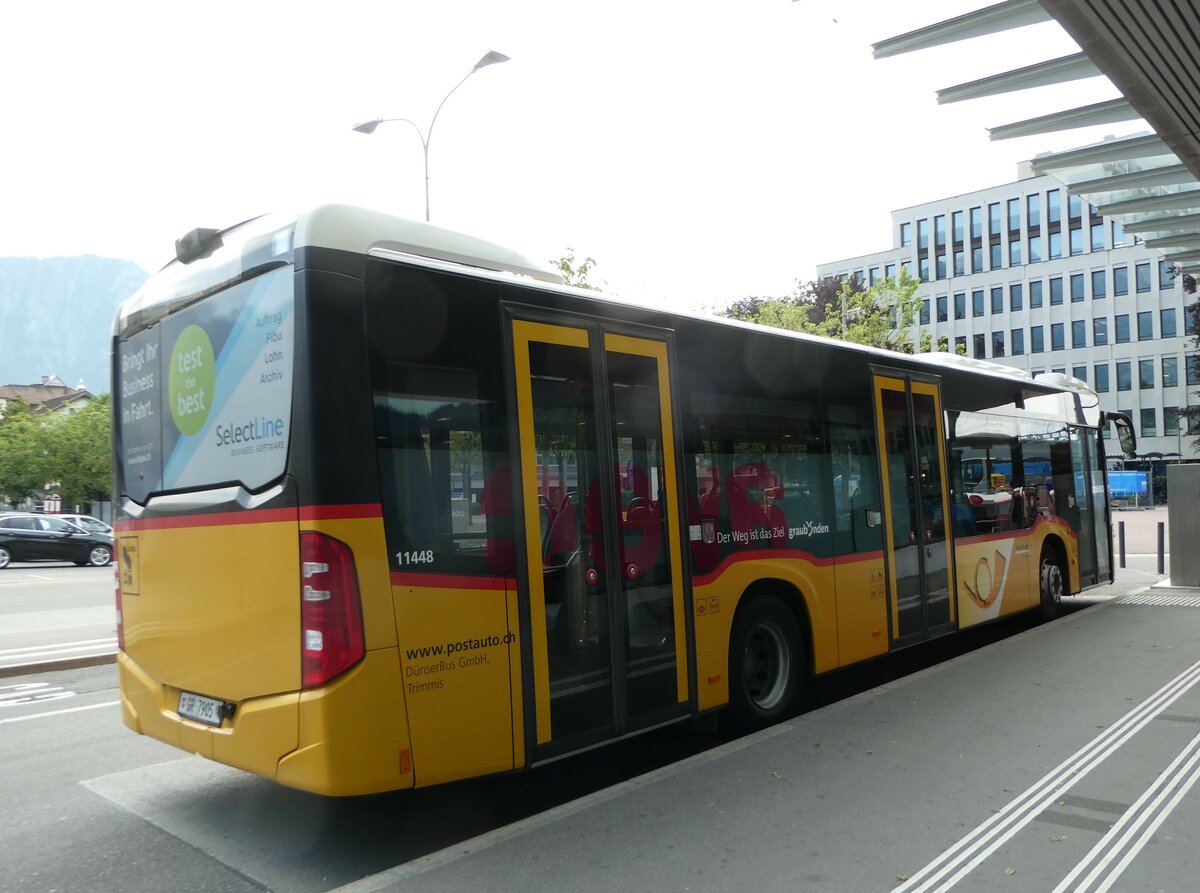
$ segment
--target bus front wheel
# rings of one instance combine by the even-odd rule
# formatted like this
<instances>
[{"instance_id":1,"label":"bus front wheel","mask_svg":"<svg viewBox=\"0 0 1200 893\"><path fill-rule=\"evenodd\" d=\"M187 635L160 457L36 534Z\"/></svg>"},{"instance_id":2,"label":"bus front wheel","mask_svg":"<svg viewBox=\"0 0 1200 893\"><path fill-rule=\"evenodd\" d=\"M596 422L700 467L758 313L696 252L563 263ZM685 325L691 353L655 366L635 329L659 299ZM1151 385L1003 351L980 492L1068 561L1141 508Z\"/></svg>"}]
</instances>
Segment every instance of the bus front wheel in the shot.
<instances>
[{"instance_id":1,"label":"bus front wheel","mask_svg":"<svg viewBox=\"0 0 1200 893\"><path fill-rule=\"evenodd\" d=\"M1042 552L1040 567L1040 582L1041 612L1044 618L1053 619L1061 612L1061 601L1065 591L1065 580L1061 563L1056 553L1052 548L1046 547Z\"/></svg>"},{"instance_id":2,"label":"bus front wheel","mask_svg":"<svg viewBox=\"0 0 1200 893\"><path fill-rule=\"evenodd\" d=\"M738 729L747 730L762 728L786 716L796 703L807 671L801 627L792 613L778 598L757 594L738 610L731 633L729 661L729 682L730 686L729 717Z\"/></svg>"}]
</instances>

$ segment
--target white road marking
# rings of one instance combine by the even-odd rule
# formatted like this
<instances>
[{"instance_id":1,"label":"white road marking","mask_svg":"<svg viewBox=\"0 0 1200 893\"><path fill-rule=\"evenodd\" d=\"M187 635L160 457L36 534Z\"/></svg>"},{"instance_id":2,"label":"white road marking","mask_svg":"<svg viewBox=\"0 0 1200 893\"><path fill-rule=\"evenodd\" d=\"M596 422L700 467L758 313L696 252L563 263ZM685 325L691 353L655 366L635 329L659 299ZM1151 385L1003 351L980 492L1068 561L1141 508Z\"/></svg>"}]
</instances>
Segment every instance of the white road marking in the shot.
<instances>
[{"instance_id":1,"label":"white road marking","mask_svg":"<svg viewBox=\"0 0 1200 893\"><path fill-rule=\"evenodd\" d=\"M1107 892L1200 777L1200 734L1198 734L1156 780L1055 889L1054 893L1103 893ZM1093 864L1092 870L1076 885L1080 874ZM1110 870L1104 873L1118 856L1121 860Z\"/></svg>"},{"instance_id":2,"label":"white road marking","mask_svg":"<svg viewBox=\"0 0 1200 893\"><path fill-rule=\"evenodd\" d=\"M41 653L51 648L60 649L76 649L100 645L116 645L116 637L104 637L106 638L93 639L36 646L27 646L18 648L0 649L0 659L32 653Z\"/></svg>"},{"instance_id":3,"label":"white road marking","mask_svg":"<svg viewBox=\"0 0 1200 893\"><path fill-rule=\"evenodd\" d=\"M896 888L892 893L924 893L933 889L941 893L950 889L1032 821L1047 807L1115 752L1171 704L1200 682L1200 661L1173 679L991 817Z\"/></svg>"},{"instance_id":4,"label":"white road marking","mask_svg":"<svg viewBox=\"0 0 1200 893\"><path fill-rule=\"evenodd\" d=\"M12 723L49 717L106 707L117 705L121 702L118 700L98 703L76 707L27 715L23 716L0 719L0 724Z\"/></svg>"}]
</instances>

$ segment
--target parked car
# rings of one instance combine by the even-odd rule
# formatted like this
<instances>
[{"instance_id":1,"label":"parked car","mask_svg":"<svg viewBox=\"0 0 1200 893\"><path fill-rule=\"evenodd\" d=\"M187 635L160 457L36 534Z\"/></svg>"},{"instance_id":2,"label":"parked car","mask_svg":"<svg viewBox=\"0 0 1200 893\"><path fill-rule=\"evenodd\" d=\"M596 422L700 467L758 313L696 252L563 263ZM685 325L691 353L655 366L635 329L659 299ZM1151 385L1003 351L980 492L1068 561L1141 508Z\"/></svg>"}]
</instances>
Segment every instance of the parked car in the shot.
<instances>
[{"instance_id":1,"label":"parked car","mask_svg":"<svg viewBox=\"0 0 1200 893\"><path fill-rule=\"evenodd\" d=\"M53 517L61 518L79 527L88 532L95 533L102 533L111 536L113 532L113 528L107 523L101 520L91 516L79 514L55 514Z\"/></svg>"},{"instance_id":2,"label":"parked car","mask_svg":"<svg viewBox=\"0 0 1200 893\"><path fill-rule=\"evenodd\" d=\"M114 544L114 539L106 534L90 532L59 517L33 514L9 514L0 517L0 568L6 567L13 561L37 561L42 560L71 561L79 565L105 566L111 563Z\"/></svg>"}]
</instances>

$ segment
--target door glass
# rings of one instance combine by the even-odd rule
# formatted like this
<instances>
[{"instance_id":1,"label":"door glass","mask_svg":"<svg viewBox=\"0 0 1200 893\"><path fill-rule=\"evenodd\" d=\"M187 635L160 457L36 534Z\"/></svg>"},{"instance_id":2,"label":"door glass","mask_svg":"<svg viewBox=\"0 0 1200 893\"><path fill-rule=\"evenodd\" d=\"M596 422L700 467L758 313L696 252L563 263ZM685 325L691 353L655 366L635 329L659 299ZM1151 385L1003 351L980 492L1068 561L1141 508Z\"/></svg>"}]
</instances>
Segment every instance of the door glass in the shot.
<instances>
[{"instance_id":1,"label":"door glass","mask_svg":"<svg viewBox=\"0 0 1200 893\"><path fill-rule=\"evenodd\" d=\"M918 531L918 539L922 546L927 607L926 624L930 628L950 623L949 575L944 496L942 449L939 435L942 418L933 394L913 393L912 398L913 419L916 433L917 477L921 521Z\"/></svg>"},{"instance_id":2,"label":"door glass","mask_svg":"<svg viewBox=\"0 0 1200 893\"><path fill-rule=\"evenodd\" d=\"M883 447L886 458L887 484L890 501L890 534L894 551L893 572L896 590L895 623L894 637L900 639L923 631L922 587L920 552L917 542L917 531L920 526L917 505L913 495L914 468L907 397L904 392L884 388L881 393L884 442Z\"/></svg>"},{"instance_id":3,"label":"door glass","mask_svg":"<svg viewBox=\"0 0 1200 893\"><path fill-rule=\"evenodd\" d=\"M1089 448L1092 516L1096 553L1098 580L1109 580L1112 572L1111 561L1111 553L1112 547L1108 517L1105 509L1106 501L1103 449L1100 432L1092 432ZM1081 530L1081 538L1085 535Z\"/></svg>"},{"instance_id":4,"label":"door glass","mask_svg":"<svg viewBox=\"0 0 1200 893\"><path fill-rule=\"evenodd\" d=\"M669 551L670 509L664 477L667 466L664 458L657 358L609 351L607 359L613 429L618 542L619 575L624 607L623 655L627 714L632 716L672 705L677 701L675 600Z\"/></svg>"},{"instance_id":5,"label":"door glass","mask_svg":"<svg viewBox=\"0 0 1200 893\"><path fill-rule=\"evenodd\" d=\"M533 438L537 458L536 481L540 525L550 697L550 722L554 739L612 725L613 712L612 672L609 638L611 575L605 559L595 405L589 354L587 348L529 342Z\"/></svg>"}]
</instances>

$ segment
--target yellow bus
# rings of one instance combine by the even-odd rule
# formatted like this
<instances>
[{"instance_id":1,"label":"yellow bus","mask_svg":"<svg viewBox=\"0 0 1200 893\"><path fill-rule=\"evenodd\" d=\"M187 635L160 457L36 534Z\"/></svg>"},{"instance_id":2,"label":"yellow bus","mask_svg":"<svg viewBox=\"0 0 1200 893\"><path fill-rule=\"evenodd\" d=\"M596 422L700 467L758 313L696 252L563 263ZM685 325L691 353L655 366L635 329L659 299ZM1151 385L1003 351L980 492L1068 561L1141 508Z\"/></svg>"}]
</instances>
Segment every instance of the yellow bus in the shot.
<instances>
[{"instance_id":1,"label":"yellow bus","mask_svg":"<svg viewBox=\"0 0 1200 893\"><path fill-rule=\"evenodd\" d=\"M112 340L120 688L124 722L135 731L294 787L329 795L365 794L516 770L717 709L749 729L794 711L807 678L1017 612L1054 609L1063 596L1113 579L1103 416L1086 385L1060 375L1037 377L945 354L910 356L630 303L571 287L520 254L460 234L347 206L323 206L291 218L262 217L224 231L196 230L176 242L176 258L119 308Z\"/></svg>"}]
</instances>

